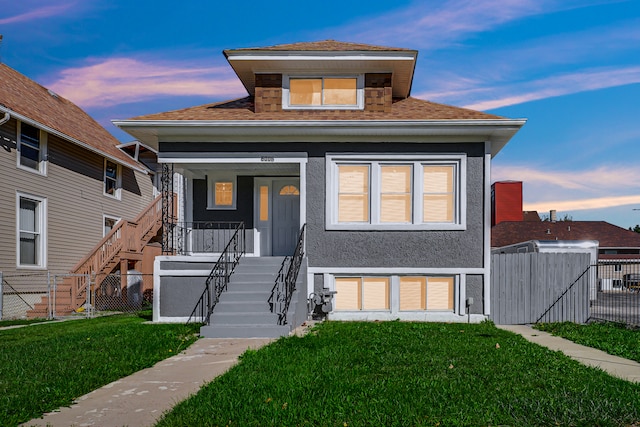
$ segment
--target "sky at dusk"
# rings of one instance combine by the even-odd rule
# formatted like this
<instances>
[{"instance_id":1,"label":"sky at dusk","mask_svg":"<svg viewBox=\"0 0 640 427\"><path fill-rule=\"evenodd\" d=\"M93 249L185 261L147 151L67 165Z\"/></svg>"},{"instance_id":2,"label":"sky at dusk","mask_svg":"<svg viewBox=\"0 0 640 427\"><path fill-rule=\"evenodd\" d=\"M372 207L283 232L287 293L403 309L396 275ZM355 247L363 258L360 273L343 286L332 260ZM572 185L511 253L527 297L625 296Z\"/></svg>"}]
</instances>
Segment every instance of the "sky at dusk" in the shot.
<instances>
[{"instance_id":1,"label":"sky at dusk","mask_svg":"<svg viewBox=\"0 0 640 427\"><path fill-rule=\"evenodd\" d=\"M133 139L110 123L114 120L246 96L246 92L222 55L221 50L330 39L419 50L412 90L413 97L479 110L511 118L527 118L527 123L493 161L492 180L516 180L524 182L524 209L544 213L556 208L559 218L568 215L575 220L604 220L626 228L640 223L640 199L640 0L427 0L421 1L389 0L303 2L284 0L273 3L249 1L237 2L114 0L62 0L58 1L0 0L0 61L78 104L123 142Z\"/></svg>"}]
</instances>

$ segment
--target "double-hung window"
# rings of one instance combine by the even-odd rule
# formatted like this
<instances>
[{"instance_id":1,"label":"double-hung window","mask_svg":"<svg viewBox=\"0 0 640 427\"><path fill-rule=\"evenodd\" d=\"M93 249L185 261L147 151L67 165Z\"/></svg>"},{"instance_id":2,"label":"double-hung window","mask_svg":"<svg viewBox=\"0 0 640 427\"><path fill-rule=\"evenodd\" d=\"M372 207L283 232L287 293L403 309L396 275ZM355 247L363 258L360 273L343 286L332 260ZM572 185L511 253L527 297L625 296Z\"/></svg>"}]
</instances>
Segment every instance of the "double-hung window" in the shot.
<instances>
[{"instance_id":1,"label":"double-hung window","mask_svg":"<svg viewBox=\"0 0 640 427\"><path fill-rule=\"evenodd\" d=\"M46 199L34 196L17 193L17 236L18 240L17 251L17 267L45 267L46 263L45 255L46 241L45 237Z\"/></svg>"},{"instance_id":2,"label":"double-hung window","mask_svg":"<svg viewBox=\"0 0 640 427\"><path fill-rule=\"evenodd\" d=\"M120 189L121 185L120 183L121 179L120 166L117 164L105 158L104 169L104 194L110 196L120 199Z\"/></svg>"},{"instance_id":3,"label":"double-hung window","mask_svg":"<svg viewBox=\"0 0 640 427\"><path fill-rule=\"evenodd\" d=\"M436 229L445 230L465 229L465 219L466 191L463 183L466 178L466 155L437 155L425 157L409 156L369 156L365 157L353 156L327 155L327 229Z\"/></svg>"},{"instance_id":4,"label":"double-hung window","mask_svg":"<svg viewBox=\"0 0 640 427\"><path fill-rule=\"evenodd\" d=\"M46 151L46 133L35 127L23 122L19 122L18 161L18 167L28 170L37 172L44 175L46 172L45 168L46 164L44 160Z\"/></svg>"},{"instance_id":5,"label":"double-hung window","mask_svg":"<svg viewBox=\"0 0 640 427\"><path fill-rule=\"evenodd\" d=\"M283 76L283 108L288 109L362 109L364 105L364 91L363 84L364 80L362 75L355 76Z\"/></svg>"}]
</instances>

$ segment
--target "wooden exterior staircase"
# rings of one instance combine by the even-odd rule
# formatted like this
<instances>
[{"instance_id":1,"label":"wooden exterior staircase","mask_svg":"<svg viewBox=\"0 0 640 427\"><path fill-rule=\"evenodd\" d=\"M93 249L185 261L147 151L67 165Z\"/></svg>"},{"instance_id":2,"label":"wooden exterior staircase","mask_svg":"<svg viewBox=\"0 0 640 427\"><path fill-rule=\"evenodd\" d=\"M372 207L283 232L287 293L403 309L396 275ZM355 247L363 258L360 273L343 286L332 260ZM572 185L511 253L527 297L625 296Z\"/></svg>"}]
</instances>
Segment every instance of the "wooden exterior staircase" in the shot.
<instances>
[{"instance_id":1,"label":"wooden exterior staircase","mask_svg":"<svg viewBox=\"0 0 640 427\"><path fill-rule=\"evenodd\" d=\"M121 220L115 226L82 260L78 262L62 282L57 284L54 295L45 296L40 303L35 304L33 309L27 312L27 318L44 317L50 317L50 307L55 307L55 316L62 316L69 315L86 303L86 297L88 278L95 290L95 284L99 284L120 265L120 271L127 271L129 260L141 260L145 246L158 232L162 226L162 195L153 200L133 221Z\"/></svg>"}]
</instances>

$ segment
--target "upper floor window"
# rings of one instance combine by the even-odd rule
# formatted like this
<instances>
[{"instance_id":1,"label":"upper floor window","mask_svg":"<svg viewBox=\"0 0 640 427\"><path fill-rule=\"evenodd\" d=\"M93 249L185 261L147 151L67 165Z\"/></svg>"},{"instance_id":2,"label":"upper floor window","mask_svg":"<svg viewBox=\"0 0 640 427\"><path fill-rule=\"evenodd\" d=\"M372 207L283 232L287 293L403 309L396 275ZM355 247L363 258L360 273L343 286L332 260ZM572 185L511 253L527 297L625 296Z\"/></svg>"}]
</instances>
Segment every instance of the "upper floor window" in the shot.
<instances>
[{"instance_id":1,"label":"upper floor window","mask_svg":"<svg viewBox=\"0 0 640 427\"><path fill-rule=\"evenodd\" d=\"M283 108L290 109L363 109L363 76L326 76L322 77L310 76L283 76Z\"/></svg>"},{"instance_id":2,"label":"upper floor window","mask_svg":"<svg viewBox=\"0 0 640 427\"><path fill-rule=\"evenodd\" d=\"M46 137L46 133L35 127L23 122L19 122L18 161L18 166L24 169L35 171L42 174L46 173L45 169Z\"/></svg>"},{"instance_id":3,"label":"upper floor window","mask_svg":"<svg viewBox=\"0 0 640 427\"><path fill-rule=\"evenodd\" d=\"M465 214L466 194L464 185L466 173L466 159L464 155L418 157L414 156L388 156L384 158L374 155L364 158L353 156L335 156L329 155L327 165L327 229L432 229L449 230L465 228Z\"/></svg>"},{"instance_id":4,"label":"upper floor window","mask_svg":"<svg viewBox=\"0 0 640 427\"><path fill-rule=\"evenodd\" d=\"M121 179L120 174L120 166L117 164L105 158L104 181L104 194L110 196L120 199L120 196Z\"/></svg>"}]
</instances>

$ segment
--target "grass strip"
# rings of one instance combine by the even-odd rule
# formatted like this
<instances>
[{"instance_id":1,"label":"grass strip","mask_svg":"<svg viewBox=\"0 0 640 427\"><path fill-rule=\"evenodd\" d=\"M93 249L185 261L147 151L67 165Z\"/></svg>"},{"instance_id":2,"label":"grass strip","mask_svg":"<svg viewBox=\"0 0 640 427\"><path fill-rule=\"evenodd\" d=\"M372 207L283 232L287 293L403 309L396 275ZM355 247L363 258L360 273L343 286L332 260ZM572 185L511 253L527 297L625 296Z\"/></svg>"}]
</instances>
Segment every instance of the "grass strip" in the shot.
<instances>
[{"instance_id":1,"label":"grass strip","mask_svg":"<svg viewBox=\"0 0 640 427\"><path fill-rule=\"evenodd\" d=\"M599 349L609 354L618 356L640 362L640 329L629 328L623 324L608 322L601 323L599 322L582 325L566 322L561 323L549 323L535 325L536 329L542 330L567 339L579 344Z\"/></svg>"},{"instance_id":2,"label":"grass strip","mask_svg":"<svg viewBox=\"0 0 640 427\"><path fill-rule=\"evenodd\" d=\"M181 351L196 339L197 325L149 325L140 317L129 315L118 315L93 319L44 324L27 328L0 330L0 425L16 425L63 406L68 406L77 398L104 385L154 364Z\"/></svg>"},{"instance_id":3,"label":"grass strip","mask_svg":"<svg viewBox=\"0 0 640 427\"><path fill-rule=\"evenodd\" d=\"M23 319L5 320L1 320L0 323L0 328L5 327L23 325L27 325L47 322L51 321L45 318L36 318L34 319Z\"/></svg>"},{"instance_id":4,"label":"grass strip","mask_svg":"<svg viewBox=\"0 0 640 427\"><path fill-rule=\"evenodd\" d=\"M354 426L454 426L511 425L614 426L629 425L640 420L640 386L611 377L601 371L586 367L558 353L528 342L521 336L497 329L492 323L474 324L448 324L393 322L325 322L303 337L283 338L264 348L244 353L239 364L166 414L158 426Z\"/></svg>"}]
</instances>

